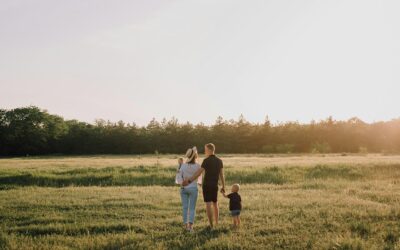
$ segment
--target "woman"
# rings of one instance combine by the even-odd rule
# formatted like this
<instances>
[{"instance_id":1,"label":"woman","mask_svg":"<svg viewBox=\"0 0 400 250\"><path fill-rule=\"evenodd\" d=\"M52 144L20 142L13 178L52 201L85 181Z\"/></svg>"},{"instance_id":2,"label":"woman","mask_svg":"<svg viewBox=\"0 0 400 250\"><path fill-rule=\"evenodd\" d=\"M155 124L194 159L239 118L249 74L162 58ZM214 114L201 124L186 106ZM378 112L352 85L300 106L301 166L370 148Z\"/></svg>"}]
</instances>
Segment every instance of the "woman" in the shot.
<instances>
[{"instance_id":1,"label":"woman","mask_svg":"<svg viewBox=\"0 0 400 250\"><path fill-rule=\"evenodd\" d=\"M182 203L182 209L183 221L185 229L193 233L193 226L195 215L195 211L198 194L198 186L197 188L198 183L201 184L201 175L197 180L192 182L185 187L181 186L180 192ZM186 162L182 164L177 175L177 180L175 181L179 184L182 184L183 180L187 179L194 175L200 168L200 165L196 162L198 155L196 147L194 147L187 150L185 157L186 157Z\"/></svg>"}]
</instances>

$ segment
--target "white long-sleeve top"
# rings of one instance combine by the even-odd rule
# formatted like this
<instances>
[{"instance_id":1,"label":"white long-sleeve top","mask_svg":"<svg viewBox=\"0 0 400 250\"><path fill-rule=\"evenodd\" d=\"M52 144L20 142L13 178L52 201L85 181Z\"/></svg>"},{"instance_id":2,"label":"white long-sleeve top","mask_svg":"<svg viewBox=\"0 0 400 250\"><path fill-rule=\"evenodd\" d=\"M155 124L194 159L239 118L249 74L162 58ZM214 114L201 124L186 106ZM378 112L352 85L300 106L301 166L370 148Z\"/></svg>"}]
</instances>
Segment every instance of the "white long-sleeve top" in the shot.
<instances>
[{"instance_id":1,"label":"white long-sleeve top","mask_svg":"<svg viewBox=\"0 0 400 250\"><path fill-rule=\"evenodd\" d=\"M178 184L182 184L183 180L191 178L201 167L200 164L196 163L185 163L181 165L181 166L176 177L176 183ZM200 175L198 179L191 182L189 185L185 186L185 188L193 187L197 187L198 182L200 185L202 182L202 176Z\"/></svg>"}]
</instances>

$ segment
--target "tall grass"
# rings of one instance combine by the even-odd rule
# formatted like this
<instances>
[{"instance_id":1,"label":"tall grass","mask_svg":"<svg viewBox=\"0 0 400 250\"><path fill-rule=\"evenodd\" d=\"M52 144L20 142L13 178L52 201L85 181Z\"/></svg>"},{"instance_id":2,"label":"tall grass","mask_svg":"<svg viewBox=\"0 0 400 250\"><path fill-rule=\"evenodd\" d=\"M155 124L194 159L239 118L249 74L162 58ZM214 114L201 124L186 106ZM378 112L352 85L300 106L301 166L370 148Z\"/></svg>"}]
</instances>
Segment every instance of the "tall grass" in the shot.
<instances>
[{"instance_id":1,"label":"tall grass","mask_svg":"<svg viewBox=\"0 0 400 250\"><path fill-rule=\"evenodd\" d=\"M65 170L53 169L38 170L12 169L0 170L0 190L6 190L14 187L25 186L57 187L76 186L150 186L154 185L169 186L175 186L174 180L176 168L172 166L168 167L158 166L157 165L149 166L140 165L140 166L93 168L81 168ZM400 168L400 164L396 165L381 165L378 170L376 165L353 166L349 165L321 165L319 164L311 167L264 167L260 166L254 167L245 167L239 168L232 166L225 166L226 179L228 183L238 183L247 184L258 183L282 185L288 183L300 181L304 179L345 179L351 181L362 179L379 172L379 175L390 176L397 173Z\"/></svg>"},{"instance_id":2,"label":"tall grass","mask_svg":"<svg viewBox=\"0 0 400 250\"><path fill-rule=\"evenodd\" d=\"M61 158L67 162L71 160L75 164L58 166L56 159L35 159L43 163L43 167L33 160L14 161L14 166L0 165L0 249L400 249L400 202L400 161L385 158L385 162L378 164L374 162L352 164L348 162L332 161L332 156L322 157L310 156L306 165L307 156L286 157L281 159L256 156L231 155L225 166L228 187L235 182L241 183L241 194L243 202L242 227L238 232L230 229L231 220L228 209L228 200L219 196L221 211L221 223L215 230L208 230L204 204L199 197L194 234L185 234L181 228L181 212L179 188L174 186L175 166L162 159L157 166L150 157L147 164L138 164L127 161L116 166L110 157L101 158L110 164L98 165L97 158L83 160L87 166L76 164L76 160Z\"/></svg>"}]
</instances>

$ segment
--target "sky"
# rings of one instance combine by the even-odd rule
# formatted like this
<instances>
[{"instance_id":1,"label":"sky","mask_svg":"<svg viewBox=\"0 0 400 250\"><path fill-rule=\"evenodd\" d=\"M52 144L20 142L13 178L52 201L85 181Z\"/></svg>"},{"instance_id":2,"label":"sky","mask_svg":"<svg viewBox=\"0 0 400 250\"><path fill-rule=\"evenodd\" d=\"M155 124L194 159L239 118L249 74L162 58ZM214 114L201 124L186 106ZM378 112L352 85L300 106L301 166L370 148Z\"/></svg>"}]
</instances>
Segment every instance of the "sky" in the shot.
<instances>
[{"instance_id":1,"label":"sky","mask_svg":"<svg viewBox=\"0 0 400 250\"><path fill-rule=\"evenodd\" d=\"M367 122L400 118L400 1L340 0L331 1L293 0L258 1L216 0L145 0L139 1L71 0L65 1L43 0L1 0L0 5L0 108L13 108L34 105L65 118L91 122L97 119L131 122L144 126L153 118L159 119L175 117L181 122L212 124L219 115L227 119L236 119L242 114L250 122L263 122L267 115L272 122L298 121L304 123L329 117L339 120L345 120L355 116Z\"/></svg>"}]
</instances>

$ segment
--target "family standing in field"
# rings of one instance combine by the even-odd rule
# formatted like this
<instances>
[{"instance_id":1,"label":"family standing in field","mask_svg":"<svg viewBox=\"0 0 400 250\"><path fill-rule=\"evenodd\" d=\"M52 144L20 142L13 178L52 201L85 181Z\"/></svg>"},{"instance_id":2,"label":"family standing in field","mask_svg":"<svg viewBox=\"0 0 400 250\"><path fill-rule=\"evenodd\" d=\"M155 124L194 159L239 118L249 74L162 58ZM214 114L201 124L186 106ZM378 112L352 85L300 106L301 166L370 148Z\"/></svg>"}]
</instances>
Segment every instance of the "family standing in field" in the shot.
<instances>
[{"instance_id":1,"label":"family standing in field","mask_svg":"<svg viewBox=\"0 0 400 250\"><path fill-rule=\"evenodd\" d=\"M183 158L178 159L179 166L176 177L176 183L181 186L180 192L182 203L182 212L184 227L188 231L193 232L193 226L195 217L195 213L198 194L198 186L202 186L202 192L204 201L206 204L206 211L210 227L213 228L213 226L218 224L219 217L218 194L218 181L220 180L222 187L220 191L225 198L230 198L229 207L230 213L233 219L233 225L236 229L240 224L241 198L238 193L240 188L239 184L233 184L230 195L226 195L225 190L225 181L222 160L215 155L215 145L211 143L205 144L205 153L206 157L203 161L201 165L197 163L198 155L196 147L188 149L185 156L185 163Z\"/></svg>"}]
</instances>

